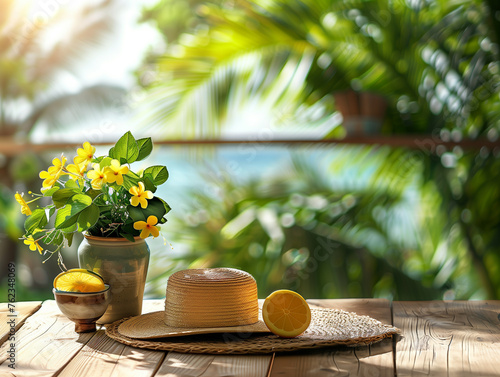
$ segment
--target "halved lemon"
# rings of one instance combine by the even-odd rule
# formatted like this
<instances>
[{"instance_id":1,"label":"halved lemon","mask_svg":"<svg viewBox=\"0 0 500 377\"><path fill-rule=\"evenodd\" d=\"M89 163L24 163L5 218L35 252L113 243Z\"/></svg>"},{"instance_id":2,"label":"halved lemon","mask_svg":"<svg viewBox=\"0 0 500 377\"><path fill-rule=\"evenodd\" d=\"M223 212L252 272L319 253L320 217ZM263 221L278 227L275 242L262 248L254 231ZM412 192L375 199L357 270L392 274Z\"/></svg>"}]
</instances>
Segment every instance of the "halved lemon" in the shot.
<instances>
[{"instance_id":1,"label":"halved lemon","mask_svg":"<svg viewBox=\"0 0 500 377\"><path fill-rule=\"evenodd\" d=\"M104 282L101 276L94 272L84 269L71 269L61 273L54 278L54 288L61 291L72 292L96 292L104 290L105 288Z\"/></svg>"},{"instance_id":2,"label":"halved lemon","mask_svg":"<svg viewBox=\"0 0 500 377\"><path fill-rule=\"evenodd\" d=\"M309 306L303 297L299 294L293 291L287 290L279 290L274 292L266 298L263 306L262 313L264 321L271 332L281 337L288 338L293 338L303 333L309 326L311 319L311 312Z\"/></svg>"}]
</instances>

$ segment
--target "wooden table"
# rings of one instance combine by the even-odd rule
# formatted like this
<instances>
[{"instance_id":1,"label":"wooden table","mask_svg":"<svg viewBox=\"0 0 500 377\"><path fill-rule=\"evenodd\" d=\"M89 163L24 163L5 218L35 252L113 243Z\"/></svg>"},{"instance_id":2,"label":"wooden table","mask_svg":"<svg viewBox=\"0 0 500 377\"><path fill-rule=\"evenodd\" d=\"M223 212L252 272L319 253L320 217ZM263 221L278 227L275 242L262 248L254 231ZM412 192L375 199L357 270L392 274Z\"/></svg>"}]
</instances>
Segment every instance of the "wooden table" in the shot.
<instances>
[{"instance_id":1,"label":"wooden table","mask_svg":"<svg viewBox=\"0 0 500 377\"><path fill-rule=\"evenodd\" d=\"M108 338L103 330L86 334L75 334L73 323L62 315L53 301L16 303L17 315L10 314L6 303L0 303L0 376L57 376L62 377L93 376L141 377L146 376L242 376L248 377L291 376L464 376L500 376L500 301L467 301L391 302L381 299L353 299L349 300L308 300L312 304L325 307L333 307L371 316L401 329L403 334L396 339L388 339L375 345L354 348L336 347L286 354L228 356L220 355L199 355L154 351L129 347ZM145 301L144 312L162 310L163 300ZM14 359L9 359L11 344L7 340L11 324L15 323ZM15 363L15 370L9 367L10 363Z\"/></svg>"}]
</instances>

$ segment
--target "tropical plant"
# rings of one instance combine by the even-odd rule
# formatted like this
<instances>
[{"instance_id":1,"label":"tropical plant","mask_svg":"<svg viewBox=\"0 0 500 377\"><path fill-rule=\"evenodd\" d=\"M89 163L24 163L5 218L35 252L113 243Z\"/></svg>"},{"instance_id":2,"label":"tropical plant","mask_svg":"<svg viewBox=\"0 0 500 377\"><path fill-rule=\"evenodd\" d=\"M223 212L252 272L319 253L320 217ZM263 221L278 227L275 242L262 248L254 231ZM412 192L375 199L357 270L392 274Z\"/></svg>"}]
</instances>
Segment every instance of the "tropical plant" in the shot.
<instances>
[{"instance_id":1,"label":"tropical plant","mask_svg":"<svg viewBox=\"0 0 500 377\"><path fill-rule=\"evenodd\" d=\"M171 209L163 199L154 195L157 187L168 180L168 172L165 166L153 165L136 174L129 168L130 164L145 159L151 153L153 146L151 138L135 139L129 131L119 139L106 156L95 156L96 149L88 142L83 143L83 148L79 148L72 164L66 164L67 157L53 158L53 165L39 175L43 179L42 194L31 194L35 199L26 202L22 194L16 193L16 200L20 203L22 213L26 215L24 241L33 251L38 250L41 255L44 249L40 243L55 246L55 250L44 250L49 256L57 252L61 261L60 250L66 242L71 245L75 232L87 232L90 236L109 237L123 237L133 242L135 237L147 238L151 235L156 238L159 234L157 225L167 222L165 216ZM32 210L29 204L46 198L50 199L51 203ZM48 223L53 216L54 223Z\"/></svg>"}]
</instances>

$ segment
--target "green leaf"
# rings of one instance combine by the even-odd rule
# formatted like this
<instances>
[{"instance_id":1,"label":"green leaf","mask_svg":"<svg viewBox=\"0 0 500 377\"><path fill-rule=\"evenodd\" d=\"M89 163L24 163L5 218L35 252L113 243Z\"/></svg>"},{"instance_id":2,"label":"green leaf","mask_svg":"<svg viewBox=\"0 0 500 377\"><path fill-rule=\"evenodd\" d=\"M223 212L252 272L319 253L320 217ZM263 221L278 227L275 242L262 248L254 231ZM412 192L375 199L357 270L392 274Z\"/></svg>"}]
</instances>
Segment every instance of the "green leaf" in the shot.
<instances>
[{"instance_id":1,"label":"green leaf","mask_svg":"<svg viewBox=\"0 0 500 377\"><path fill-rule=\"evenodd\" d=\"M53 195L56 191L60 189L60 187L59 186L55 186L43 192L43 196L44 196L48 197Z\"/></svg>"},{"instance_id":2,"label":"green leaf","mask_svg":"<svg viewBox=\"0 0 500 377\"><path fill-rule=\"evenodd\" d=\"M92 199L88 196L83 194L79 194L73 196L70 203L66 204L64 207L59 209L55 221L55 227L58 229L68 228L76 223L78 219L78 215L85 209L92 204Z\"/></svg>"},{"instance_id":3,"label":"green leaf","mask_svg":"<svg viewBox=\"0 0 500 377\"><path fill-rule=\"evenodd\" d=\"M133 222L129 217L129 220L123 225L121 229L121 233L130 235L131 237L135 237L140 235L140 231L135 229L133 226Z\"/></svg>"},{"instance_id":4,"label":"green leaf","mask_svg":"<svg viewBox=\"0 0 500 377\"><path fill-rule=\"evenodd\" d=\"M69 179L65 184L65 188L68 188L79 189L79 186L77 182L71 179Z\"/></svg>"},{"instance_id":5,"label":"green leaf","mask_svg":"<svg viewBox=\"0 0 500 377\"><path fill-rule=\"evenodd\" d=\"M155 165L144 170L144 177L149 177L156 186L158 186L166 182L169 177L169 174L167 169L165 166Z\"/></svg>"},{"instance_id":6,"label":"green leaf","mask_svg":"<svg viewBox=\"0 0 500 377\"><path fill-rule=\"evenodd\" d=\"M97 197L102 194L102 191L100 190L90 189L86 191L86 195L88 195L93 200Z\"/></svg>"},{"instance_id":7,"label":"green leaf","mask_svg":"<svg viewBox=\"0 0 500 377\"><path fill-rule=\"evenodd\" d=\"M157 189L156 185L154 183L150 177L149 174L148 176L144 176L142 180L145 186L145 189L150 191L153 193L155 193Z\"/></svg>"},{"instance_id":8,"label":"green leaf","mask_svg":"<svg viewBox=\"0 0 500 377\"><path fill-rule=\"evenodd\" d=\"M168 204L168 203L163 200L164 199L158 198L163 204L165 210L165 214L168 214L166 213L170 212L171 208Z\"/></svg>"},{"instance_id":9,"label":"green leaf","mask_svg":"<svg viewBox=\"0 0 500 377\"><path fill-rule=\"evenodd\" d=\"M78 230L78 226L76 222L71 225L65 228L60 229L63 233L64 234L68 234L76 232Z\"/></svg>"},{"instance_id":10,"label":"green leaf","mask_svg":"<svg viewBox=\"0 0 500 377\"><path fill-rule=\"evenodd\" d=\"M55 192L54 193L52 197L54 204L56 208L60 208L64 206L72 197L80 193L80 190L73 188L63 188L65 189L60 189Z\"/></svg>"},{"instance_id":11,"label":"green leaf","mask_svg":"<svg viewBox=\"0 0 500 377\"><path fill-rule=\"evenodd\" d=\"M139 149L139 153L137 158L136 161L140 161L144 159L149 156L152 151L153 147L152 139L150 138L141 138L143 139L138 139L137 142Z\"/></svg>"},{"instance_id":12,"label":"green leaf","mask_svg":"<svg viewBox=\"0 0 500 377\"><path fill-rule=\"evenodd\" d=\"M72 200L73 203L80 203L85 205L88 206L92 204L92 199L90 196L83 194L78 194L73 197Z\"/></svg>"},{"instance_id":13,"label":"green leaf","mask_svg":"<svg viewBox=\"0 0 500 377\"><path fill-rule=\"evenodd\" d=\"M127 208L128 214L129 212L129 217L134 221L132 222L141 221L146 221L147 218L145 214L145 211L140 208L140 206L136 207L129 205Z\"/></svg>"},{"instance_id":14,"label":"green leaf","mask_svg":"<svg viewBox=\"0 0 500 377\"><path fill-rule=\"evenodd\" d=\"M166 214L166 209L163 203L165 203L159 198L155 197L148 201L148 205L146 209L142 209L140 206L136 207L130 205L127 207L130 217L133 221L146 221L148 217L152 215L157 217L158 221L160 221L162 217Z\"/></svg>"},{"instance_id":15,"label":"green leaf","mask_svg":"<svg viewBox=\"0 0 500 377\"><path fill-rule=\"evenodd\" d=\"M36 240L43 239L45 237L46 233L46 231L35 230L35 231L32 235L35 241Z\"/></svg>"},{"instance_id":16,"label":"green leaf","mask_svg":"<svg viewBox=\"0 0 500 377\"><path fill-rule=\"evenodd\" d=\"M63 234L61 230L56 229L49 233L47 235L44 240L45 243L50 244L60 245L63 241Z\"/></svg>"},{"instance_id":17,"label":"green leaf","mask_svg":"<svg viewBox=\"0 0 500 377\"><path fill-rule=\"evenodd\" d=\"M135 242L134 236L132 234L128 233L120 233L120 237L121 236L132 242Z\"/></svg>"},{"instance_id":18,"label":"green leaf","mask_svg":"<svg viewBox=\"0 0 500 377\"><path fill-rule=\"evenodd\" d=\"M88 229L94 225L98 220L100 215L100 211L98 205L92 204L79 213L77 223L78 223L79 231L84 231Z\"/></svg>"},{"instance_id":19,"label":"green leaf","mask_svg":"<svg viewBox=\"0 0 500 377\"><path fill-rule=\"evenodd\" d=\"M111 148L109 152L109 156L114 159L117 159L121 164L126 163L132 163L138 159L139 153L139 148L138 144L133 136L129 131L122 136L117 142L114 147Z\"/></svg>"},{"instance_id":20,"label":"green leaf","mask_svg":"<svg viewBox=\"0 0 500 377\"><path fill-rule=\"evenodd\" d=\"M54 205L50 205L50 206L45 207L45 211L47 216L47 219L50 219L55 212L56 208Z\"/></svg>"},{"instance_id":21,"label":"green leaf","mask_svg":"<svg viewBox=\"0 0 500 377\"><path fill-rule=\"evenodd\" d=\"M69 227L75 224L77 220L77 214L85 208L79 208L68 203L67 205L60 209L59 209L55 219L55 227L59 229Z\"/></svg>"},{"instance_id":22,"label":"green leaf","mask_svg":"<svg viewBox=\"0 0 500 377\"><path fill-rule=\"evenodd\" d=\"M108 153L108 154L111 159L115 158L116 154L115 149L117 149L113 146L114 147L111 147Z\"/></svg>"},{"instance_id":23,"label":"green leaf","mask_svg":"<svg viewBox=\"0 0 500 377\"><path fill-rule=\"evenodd\" d=\"M65 234L64 235L64 236L66 239L68 243L68 247L71 247L73 239L74 233L67 233Z\"/></svg>"},{"instance_id":24,"label":"green leaf","mask_svg":"<svg viewBox=\"0 0 500 377\"><path fill-rule=\"evenodd\" d=\"M40 208L35 210L34 210L30 216L26 219L24 226L27 233L28 234L32 234L36 229L40 229L42 228L47 224L48 220L47 215L45 209Z\"/></svg>"},{"instance_id":25,"label":"green leaf","mask_svg":"<svg viewBox=\"0 0 500 377\"><path fill-rule=\"evenodd\" d=\"M127 191L130 190L131 187L136 186L137 186L139 181L140 181L140 177L136 174L130 170L129 171L129 172L123 176L124 181L123 182L123 186Z\"/></svg>"},{"instance_id":26,"label":"green leaf","mask_svg":"<svg viewBox=\"0 0 500 377\"><path fill-rule=\"evenodd\" d=\"M105 167L111 165L112 158L110 157L103 157L99 163L99 166L101 170Z\"/></svg>"}]
</instances>

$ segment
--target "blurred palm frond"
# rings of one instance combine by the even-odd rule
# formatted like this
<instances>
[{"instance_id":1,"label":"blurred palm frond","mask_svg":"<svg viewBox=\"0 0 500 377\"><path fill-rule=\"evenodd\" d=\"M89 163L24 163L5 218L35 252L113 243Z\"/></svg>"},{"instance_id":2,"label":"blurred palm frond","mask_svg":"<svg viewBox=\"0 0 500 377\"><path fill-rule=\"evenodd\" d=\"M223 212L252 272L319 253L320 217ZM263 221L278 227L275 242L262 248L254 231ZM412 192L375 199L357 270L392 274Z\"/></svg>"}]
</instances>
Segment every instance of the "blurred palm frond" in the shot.
<instances>
[{"instance_id":1,"label":"blurred palm frond","mask_svg":"<svg viewBox=\"0 0 500 377\"><path fill-rule=\"evenodd\" d=\"M204 136L219 133L224 124L224 118L233 106L260 96L276 108L283 105L281 93L293 87L294 93L290 98L303 113L302 104L312 105L321 103L332 111L334 107L323 100L336 91L349 88L376 92L386 97L394 114L389 127L392 133L429 132L437 128L457 128L464 134L474 137L497 123L492 111L486 118L484 107L493 108L500 75L492 69L499 57L491 42L491 36L482 23L488 18L488 8L478 1L394 3L381 0L340 2L331 0L271 1L240 1L232 6L205 5L202 12L212 26L207 31L185 36L182 43L173 47L162 59L158 72L166 77L154 87L146 108L151 122L162 128L181 122L190 128L186 136ZM235 102L234 93L244 96ZM277 95L268 96L274 89Z\"/></svg>"},{"instance_id":2,"label":"blurred palm frond","mask_svg":"<svg viewBox=\"0 0 500 377\"><path fill-rule=\"evenodd\" d=\"M58 111L62 113L58 115L65 123L65 127L73 121L98 113L107 103L119 101L124 92L111 85L99 84L89 79L89 65L98 64L99 57L95 54L96 48L104 46L116 28L116 20L110 16L121 5L116 1L103 0L80 6L67 7L63 4L51 3L39 9L39 4L23 1L1 0L2 16L0 20L0 88L0 131L4 133L20 132L25 136L38 124L51 122ZM81 111L84 103L88 105L85 111Z\"/></svg>"}]
</instances>

